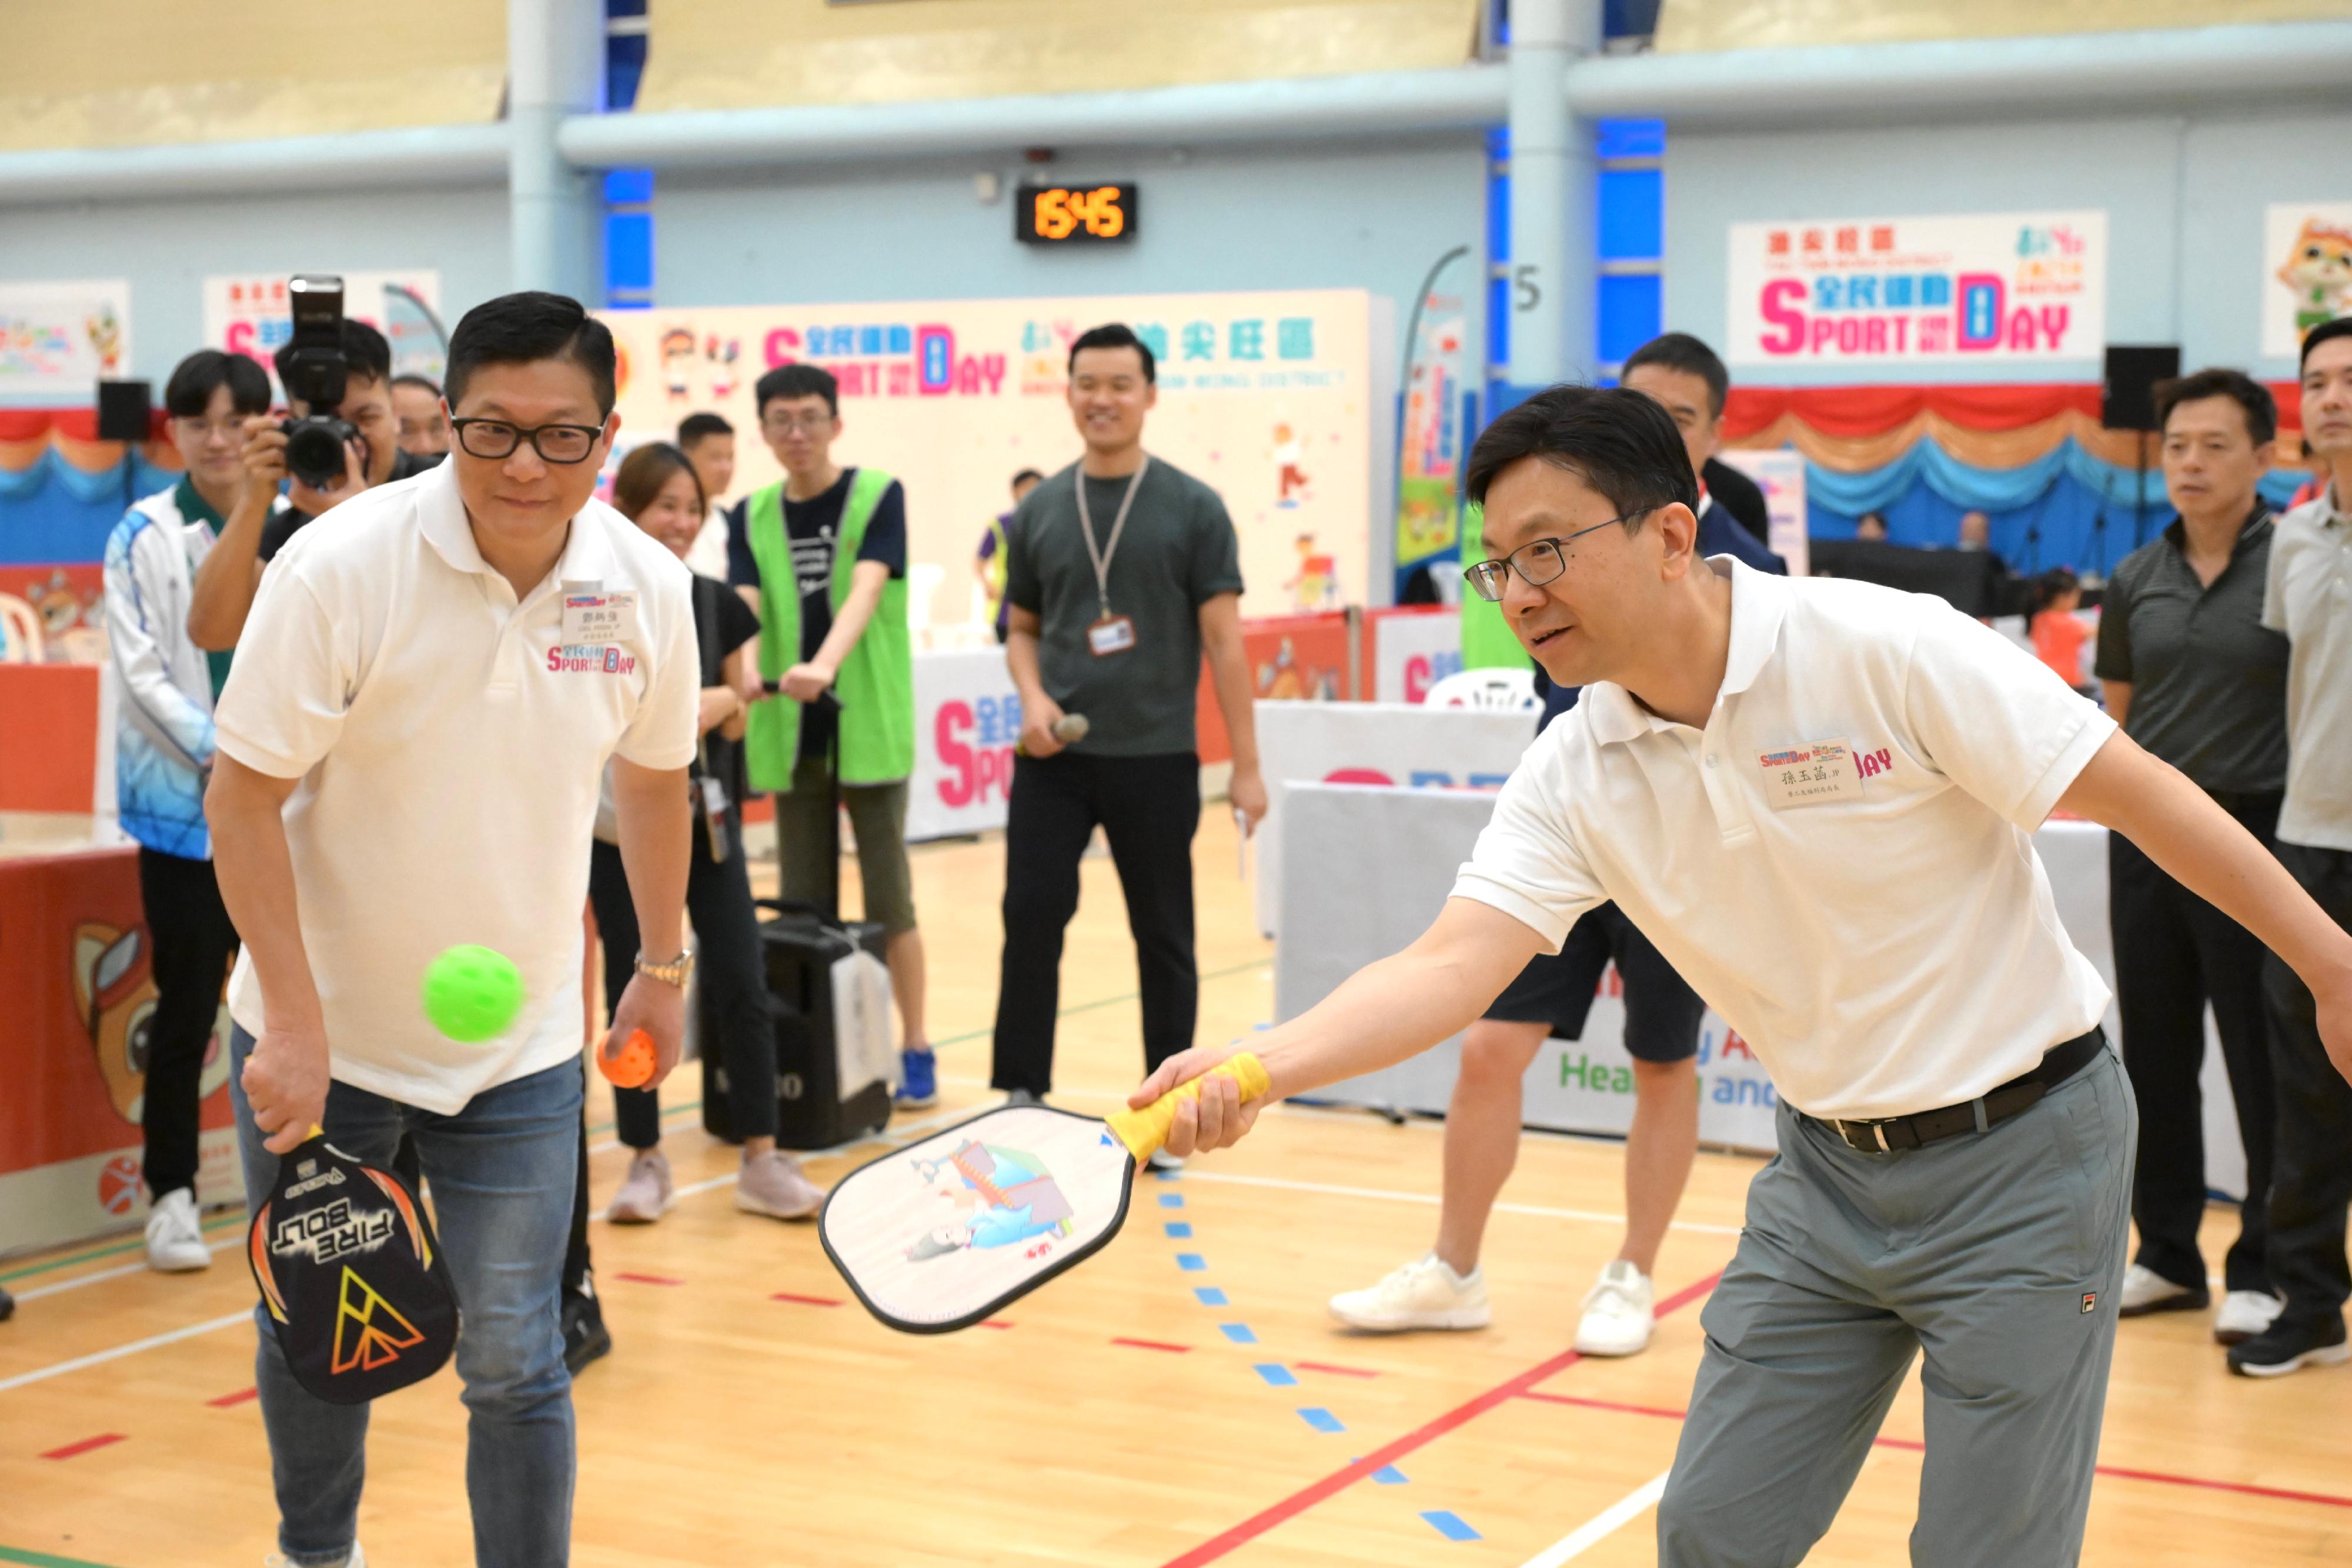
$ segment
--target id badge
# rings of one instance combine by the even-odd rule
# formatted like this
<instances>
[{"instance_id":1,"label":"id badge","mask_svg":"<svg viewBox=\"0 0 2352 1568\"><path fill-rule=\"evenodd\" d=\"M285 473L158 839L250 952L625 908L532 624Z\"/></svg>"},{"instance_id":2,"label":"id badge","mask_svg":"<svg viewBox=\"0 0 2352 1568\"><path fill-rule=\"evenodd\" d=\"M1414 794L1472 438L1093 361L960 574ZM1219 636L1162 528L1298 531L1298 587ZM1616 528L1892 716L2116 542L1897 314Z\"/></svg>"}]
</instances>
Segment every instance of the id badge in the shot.
<instances>
[{"instance_id":1,"label":"id badge","mask_svg":"<svg viewBox=\"0 0 2352 1568\"><path fill-rule=\"evenodd\" d=\"M1834 739L1760 754L1759 760L1767 799L1775 810L1863 798L1863 783L1849 745L1844 739Z\"/></svg>"},{"instance_id":2,"label":"id badge","mask_svg":"<svg viewBox=\"0 0 2352 1568\"><path fill-rule=\"evenodd\" d=\"M638 593L634 590L608 591L586 591L566 592L563 601L562 641L565 645L602 645L634 641L637 634Z\"/></svg>"},{"instance_id":3,"label":"id badge","mask_svg":"<svg viewBox=\"0 0 2352 1568\"><path fill-rule=\"evenodd\" d=\"M725 861L730 852L727 817L729 800L724 783L719 779L705 774L698 779L712 861Z\"/></svg>"},{"instance_id":4,"label":"id badge","mask_svg":"<svg viewBox=\"0 0 2352 1568\"><path fill-rule=\"evenodd\" d=\"M1091 624L1086 632L1090 649L1095 657L1108 656L1132 650L1137 644L1137 636L1132 618L1126 615L1108 615Z\"/></svg>"}]
</instances>

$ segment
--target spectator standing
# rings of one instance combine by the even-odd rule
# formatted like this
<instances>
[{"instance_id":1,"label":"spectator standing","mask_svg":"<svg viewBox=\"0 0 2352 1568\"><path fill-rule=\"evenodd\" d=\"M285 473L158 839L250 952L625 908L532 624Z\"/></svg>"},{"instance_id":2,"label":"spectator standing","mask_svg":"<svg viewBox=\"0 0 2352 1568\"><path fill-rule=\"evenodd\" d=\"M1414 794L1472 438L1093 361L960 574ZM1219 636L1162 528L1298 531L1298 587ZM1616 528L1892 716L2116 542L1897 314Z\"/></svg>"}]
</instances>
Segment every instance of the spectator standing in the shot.
<instances>
[{"instance_id":1,"label":"spectator standing","mask_svg":"<svg viewBox=\"0 0 2352 1568\"><path fill-rule=\"evenodd\" d=\"M1007 559L1005 549L1005 530L1013 513L1009 511L995 517L982 538L974 561L974 574L987 600L987 613L1000 645L1008 638L1008 603L1004 595ZM1013 476L1010 486L1014 508L1044 478L1036 469L1024 467Z\"/></svg>"},{"instance_id":2,"label":"spectator standing","mask_svg":"<svg viewBox=\"0 0 2352 1568\"><path fill-rule=\"evenodd\" d=\"M991 1082L1016 1103L1034 1103L1050 1090L1064 933L1078 904L1080 861L1097 824L1104 829L1121 883L1137 951L1145 1057L1152 1067L1190 1046L1199 1009L1192 852L1201 806L1195 701L1204 652L1234 752L1230 801L1249 824L1266 810L1254 727L1254 685L1241 637L1238 540L1221 498L1207 486L1144 451L1143 423L1156 399L1154 356L1129 327L1112 323L1076 337L1067 360L1069 405L1086 451L1080 460L1044 481L1016 507L1007 529L1008 663L1022 701L1022 747L1010 795L1000 988ZM1087 735L1072 744L1055 735L1056 723L1073 713L1091 721Z\"/></svg>"},{"instance_id":3,"label":"spectator standing","mask_svg":"<svg viewBox=\"0 0 2352 1568\"><path fill-rule=\"evenodd\" d=\"M243 455L246 419L267 412L271 395L267 374L249 358L205 349L183 359L165 385L169 433L186 471L175 486L138 501L110 533L104 555L105 603L116 701L116 770L120 824L139 844L140 883L157 1000L147 1030L142 1113L145 1142L143 1172L151 1204L144 1241L150 1268L174 1272L209 1267L195 1191L199 1155L199 1091L205 1057L217 1023L223 987L238 939L219 892L202 800L216 749L213 708L230 670L228 653L207 653L188 637L186 622L194 574L248 486Z\"/></svg>"},{"instance_id":4,"label":"spectator standing","mask_svg":"<svg viewBox=\"0 0 2352 1568\"><path fill-rule=\"evenodd\" d=\"M2288 763L2277 831L2279 859L2337 924L2352 930L2352 316L2316 326L2304 340L2301 356L2302 423L2306 447L2331 469L2326 492L2281 518L2272 546L2262 622L2291 640L2286 688ZM2343 1307L2352 1290L2346 1249L2347 1213L2352 1189L2352 1051L2327 1049L2317 1019L2344 999L2319 995L2273 954L2265 967L2278 1117L2270 1213L2269 1276L2285 1305L2269 1329L2228 1352L2234 1372L2269 1376L2348 1358Z\"/></svg>"},{"instance_id":5,"label":"spectator standing","mask_svg":"<svg viewBox=\"0 0 2352 1568\"><path fill-rule=\"evenodd\" d=\"M736 465L735 429L722 415L706 411L689 414L677 425L677 446L692 463L700 489L708 500L707 517L684 559L696 573L725 582L729 570L729 518L722 498L732 486Z\"/></svg>"},{"instance_id":6,"label":"spectator standing","mask_svg":"<svg viewBox=\"0 0 2352 1568\"><path fill-rule=\"evenodd\" d=\"M2158 538L2117 564L2103 601L2095 668L2109 712L2131 738L2185 774L2268 848L2273 845L2286 771L2286 639L2261 623L2273 528L2255 487L2274 455L2275 405L2267 390L2234 370L2207 370L2158 387L2163 476L2178 517ZM2275 1108L2263 992L2263 946L2243 926L2186 889L2122 834L2110 835L2110 909L2123 1059L2142 1113L2132 1198L2139 1245L2121 1287L2119 1316L2204 1310L2210 1299L2198 1235L2207 1194L2200 1085L2209 1004L2219 1035L2246 1157L2247 1185L2213 1335L2229 1345L2260 1333L2279 1312L2265 1257Z\"/></svg>"},{"instance_id":7,"label":"spectator standing","mask_svg":"<svg viewBox=\"0 0 2352 1568\"><path fill-rule=\"evenodd\" d=\"M1688 333L1667 333L1640 347L1624 363L1620 383L1660 402L1675 420L1698 484L1698 549L1702 556L1728 555L1757 570L1785 576L1786 564L1716 499L1706 476L1710 468L1723 466L1713 457L1720 444L1720 420L1727 399L1728 373L1718 356L1703 341Z\"/></svg>"},{"instance_id":8,"label":"spectator standing","mask_svg":"<svg viewBox=\"0 0 2352 1568\"><path fill-rule=\"evenodd\" d=\"M2028 612L2029 634L2037 657L2073 689L2084 690L2081 652L2089 633L2077 616L2082 596L2079 577L2071 568L2053 568L2034 580Z\"/></svg>"},{"instance_id":9,"label":"spectator standing","mask_svg":"<svg viewBox=\"0 0 2352 1568\"><path fill-rule=\"evenodd\" d=\"M819 367L794 363L766 372L754 388L762 435L785 476L751 495L730 514L730 578L761 617L759 671L781 694L752 706L745 741L750 789L774 791L783 897L832 909L838 904L837 812L845 805L855 831L866 918L887 933L887 959L903 1030L901 1104L932 1103L934 1061L926 1034L924 952L914 905L904 831L915 748L911 640L908 618L906 497L900 483L879 468L838 466L830 453L842 430L836 378Z\"/></svg>"},{"instance_id":10,"label":"spectator standing","mask_svg":"<svg viewBox=\"0 0 2352 1568\"><path fill-rule=\"evenodd\" d=\"M415 457L439 460L448 453L449 434L441 386L426 376L405 372L391 379L391 401L397 425L397 443L400 450Z\"/></svg>"}]
</instances>

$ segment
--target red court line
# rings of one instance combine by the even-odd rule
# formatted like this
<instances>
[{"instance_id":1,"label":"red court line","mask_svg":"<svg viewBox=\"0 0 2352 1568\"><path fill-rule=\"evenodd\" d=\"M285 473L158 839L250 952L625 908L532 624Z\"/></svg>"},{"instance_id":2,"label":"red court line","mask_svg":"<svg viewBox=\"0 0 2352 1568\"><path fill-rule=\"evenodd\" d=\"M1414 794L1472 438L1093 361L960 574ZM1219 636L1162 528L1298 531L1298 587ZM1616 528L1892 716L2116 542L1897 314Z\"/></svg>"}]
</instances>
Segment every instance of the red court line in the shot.
<instances>
[{"instance_id":1,"label":"red court line","mask_svg":"<svg viewBox=\"0 0 2352 1568\"><path fill-rule=\"evenodd\" d=\"M1010 1330L1015 1326L1012 1322L1002 1320L988 1319L982 1322L978 1326L994 1330Z\"/></svg>"},{"instance_id":2,"label":"red court line","mask_svg":"<svg viewBox=\"0 0 2352 1568\"><path fill-rule=\"evenodd\" d=\"M1112 1344L1174 1354L1187 1354L1192 1346L1125 1337L1116 1337L1110 1341Z\"/></svg>"},{"instance_id":3,"label":"red court line","mask_svg":"<svg viewBox=\"0 0 2352 1568\"><path fill-rule=\"evenodd\" d=\"M774 1301L823 1307L837 1307L843 1304L842 1300L781 1291L772 1293L770 1299Z\"/></svg>"},{"instance_id":4,"label":"red court line","mask_svg":"<svg viewBox=\"0 0 2352 1568\"><path fill-rule=\"evenodd\" d=\"M1218 1560L1253 1540L1490 1410L1518 1396L1584 1359L1571 1349L1523 1372L1294 1493L1202 1544L1170 1560L1162 1568L1197 1568ZM1707 1294L1720 1278L1719 1270L1658 1302L1655 1314L1661 1318Z\"/></svg>"},{"instance_id":5,"label":"red court line","mask_svg":"<svg viewBox=\"0 0 2352 1568\"><path fill-rule=\"evenodd\" d=\"M1300 1361L1291 1364L1298 1370L1360 1378L1374 1378L1380 1375L1378 1371L1343 1366L1309 1361Z\"/></svg>"},{"instance_id":6,"label":"red court line","mask_svg":"<svg viewBox=\"0 0 2352 1568\"><path fill-rule=\"evenodd\" d=\"M681 1286L684 1282L681 1279L635 1272L619 1272L613 1277L621 1281L664 1286Z\"/></svg>"},{"instance_id":7,"label":"red court line","mask_svg":"<svg viewBox=\"0 0 2352 1568\"><path fill-rule=\"evenodd\" d=\"M2095 1475L2111 1479L2126 1479L2160 1484L2352 1509L2352 1496L2341 1496L2102 1464L2095 1467ZM1684 1420L1686 1411L1529 1391L1524 1397L1557 1404ZM1922 1453L1927 1449L1923 1441L1881 1436L1874 1438L1874 1447Z\"/></svg>"},{"instance_id":8,"label":"red court line","mask_svg":"<svg viewBox=\"0 0 2352 1568\"><path fill-rule=\"evenodd\" d=\"M257 1388L249 1387L240 1391L209 1400L205 1402L210 1407L226 1408L257 1399Z\"/></svg>"},{"instance_id":9,"label":"red court line","mask_svg":"<svg viewBox=\"0 0 2352 1568\"><path fill-rule=\"evenodd\" d=\"M66 1459L125 1440L123 1434L106 1433L42 1453L39 1457L47 1459Z\"/></svg>"}]
</instances>

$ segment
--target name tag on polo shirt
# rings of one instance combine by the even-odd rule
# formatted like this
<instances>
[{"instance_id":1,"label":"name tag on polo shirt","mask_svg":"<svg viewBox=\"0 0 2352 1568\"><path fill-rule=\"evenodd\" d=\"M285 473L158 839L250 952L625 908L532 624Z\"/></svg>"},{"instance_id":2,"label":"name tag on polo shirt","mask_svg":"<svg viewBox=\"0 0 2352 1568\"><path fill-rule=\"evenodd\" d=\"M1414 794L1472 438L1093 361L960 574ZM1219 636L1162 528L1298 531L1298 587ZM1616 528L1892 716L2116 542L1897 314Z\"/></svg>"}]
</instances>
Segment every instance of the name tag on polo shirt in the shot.
<instances>
[{"instance_id":1,"label":"name tag on polo shirt","mask_svg":"<svg viewBox=\"0 0 2352 1568\"><path fill-rule=\"evenodd\" d=\"M638 593L634 590L606 591L568 591L564 595L561 640L566 645L599 645L631 641L636 637Z\"/></svg>"},{"instance_id":2,"label":"name tag on polo shirt","mask_svg":"<svg viewBox=\"0 0 2352 1568\"><path fill-rule=\"evenodd\" d=\"M1761 754L1759 759L1768 800L1776 810L1863 797L1863 784L1848 742L1837 738Z\"/></svg>"}]
</instances>

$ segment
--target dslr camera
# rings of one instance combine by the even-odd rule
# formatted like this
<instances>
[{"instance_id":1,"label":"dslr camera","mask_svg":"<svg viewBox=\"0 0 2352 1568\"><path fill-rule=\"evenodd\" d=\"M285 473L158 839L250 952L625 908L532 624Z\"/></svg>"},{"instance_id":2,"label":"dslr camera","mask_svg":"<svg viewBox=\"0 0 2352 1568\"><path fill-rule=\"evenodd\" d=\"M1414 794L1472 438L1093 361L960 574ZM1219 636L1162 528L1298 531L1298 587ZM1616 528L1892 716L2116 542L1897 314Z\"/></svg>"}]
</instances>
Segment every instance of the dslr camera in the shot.
<instances>
[{"instance_id":1,"label":"dslr camera","mask_svg":"<svg viewBox=\"0 0 2352 1568\"><path fill-rule=\"evenodd\" d=\"M332 486L346 472L346 443L361 437L353 425L335 414L346 394L346 361L342 352L343 279L338 275L302 275L292 276L288 286L292 327L290 350L280 373L289 397L300 400L310 413L304 417L286 420L280 426L287 437L285 459L292 477L316 490Z\"/></svg>"}]
</instances>

